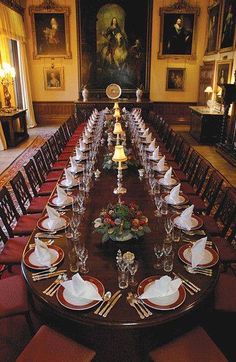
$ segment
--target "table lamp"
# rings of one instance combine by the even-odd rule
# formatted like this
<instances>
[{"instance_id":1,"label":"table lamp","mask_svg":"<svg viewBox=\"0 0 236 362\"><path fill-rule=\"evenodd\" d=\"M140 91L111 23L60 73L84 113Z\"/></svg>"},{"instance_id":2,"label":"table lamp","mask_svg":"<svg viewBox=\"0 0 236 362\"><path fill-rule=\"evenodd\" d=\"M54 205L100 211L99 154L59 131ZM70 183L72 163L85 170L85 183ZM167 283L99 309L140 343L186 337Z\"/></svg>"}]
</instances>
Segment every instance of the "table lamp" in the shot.
<instances>
[{"instance_id":1,"label":"table lamp","mask_svg":"<svg viewBox=\"0 0 236 362\"><path fill-rule=\"evenodd\" d=\"M116 145L115 147L115 151L113 156L112 159L114 162L118 162L118 167L117 184L117 188L115 188L113 192L116 194L121 195L119 194L124 194L128 191L122 185L122 167L121 163L127 161L127 157L125 154L124 149L122 145Z\"/></svg>"},{"instance_id":2,"label":"table lamp","mask_svg":"<svg viewBox=\"0 0 236 362\"><path fill-rule=\"evenodd\" d=\"M204 91L204 93L207 93L207 98L210 98L209 97L212 92L213 94L213 90L211 86L207 86L207 87ZM208 100L210 99L208 99L206 99ZM208 107L208 104L207 105Z\"/></svg>"},{"instance_id":3,"label":"table lamp","mask_svg":"<svg viewBox=\"0 0 236 362\"><path fill-rule=\"evenodd\" d=\"M0 68L0 79L1 83L3 86L4 99L5 103L5 107L3 107L2 111L6 111L7 112L11 111L11 95L9 91L9 87L11 83L12 85L16 74L15 71L15 69L9 64L4 62L2 66L2 68Z\"/></svg>"},{"instance_id":4,"label":"table lamp","mask_svg":"<svg viewBox=\"0 0 236 362\"><path fill-rule=\"evenodd\" d=\"M114 126L113 134L116 134L117 135L116 144L117 145L119 145L120 137L120 136L123 132L123 130L120 122L116 122Z\"/></svg>"},{"instance_id":5,"label":"table lamp","mask_svg":"<svg viewBox=\"0 0 236 362\"><path fill-rule=\"evenodd\" d=\"M120 113L120 109L118 108L116 108L114 112L114 116L117 120L118 119L121 117Z\"/></svg>"}]
</instances>

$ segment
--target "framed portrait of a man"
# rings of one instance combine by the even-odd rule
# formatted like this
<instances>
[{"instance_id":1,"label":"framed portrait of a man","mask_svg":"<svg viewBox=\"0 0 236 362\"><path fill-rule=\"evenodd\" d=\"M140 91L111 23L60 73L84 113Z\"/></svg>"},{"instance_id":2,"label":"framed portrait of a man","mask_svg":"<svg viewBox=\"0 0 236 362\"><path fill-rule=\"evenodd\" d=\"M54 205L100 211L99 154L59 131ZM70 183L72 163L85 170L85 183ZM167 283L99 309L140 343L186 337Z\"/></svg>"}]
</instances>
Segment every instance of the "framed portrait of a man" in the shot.
<instances>
[{"instance_id":1,"label":"framed portrait of a man","mask_svg":"<svg viewBox=\"0 0 236 362\"><path fill-rule=\"evenodd\" d=\"M64 90L64 67L45 67L44 70L44 86L45 90Z\"/></svg>"},{"instance_id":2,"label":"framed portrait of a man","mask_svg":"<svg viewBox=\"0 0 236 362\"><path fill-rule=\"evenodd\" d=\"M69 31L69 14L70 12L68 7L54 7L52 2L50 7L44 7L44 2L42 5L36 6L31 6L29 9L31 20L33 32L33 58L36 59L44 57L58 57L71 58L70 42Z\"/></svg>"},{"instance_id":3,"label":"framed portrait of a man","mask_svg":"<svg viewBox=\"0 0 236 362\"><path fill-rule=\"evenodd\" d=\"M218 1L208 8L208 29L207 40L206 53L207 55L212 54L217 52L218 48L219 37L220 17L221 4Z\"/></svg>"},{"instance_id":4,"label":"framed portrait of a man","mask_svg":"<svg viewBox=\"0 0 236 362\"><path fill-rule=\"evenodd\" d=\"M79 71L80 75L79 80L80 84L87 84L91 95L97 97L101 97L105 96L105 91L109 84L117 84L122 88L122 97L130 97L130 93L134 95L137 88L142 84L144 87L144 94L148 94L150 78L149 69L150 60L151 14L152 0L135 1L135 8L132 0L118 0L114 2L107 0L77 0L77 5L78 22L80 38L78 40L78 44L80 51Z\"/></svg>"},{"instance_id":5,"label":"framed portrait of a man","mask_svg":"<svg viewBox=\"0 0 236 362\"><path fill-rule=\"evenodd\" d=\"M166 81L166 90L169 91L184 91L185 81L185 68L167 68Z\"/></svg>"},{"instance_id":6,"label":"framed portrait of a man","mask_svg":"<svg viewBox=\"0 0 236 362\"><path fill-rule=\"evenodd\" d=\"M196 52L196 35L197 17L200 11L198 7L191 7L186 1L182 3L180 2L176 3L169 7L160 8L161 26L160 32L161 36L160 37L159 52L158 54L159 58L165 58L169 57L174 58L189 58L187 59L195 58Z\"/></svg>"},{"instance_id":7,"label":"framed portrait of a man","mask_svg":"<svg viewBox=\"0 0 236 362\"><path fill-rule=\"evenodd\" d=\"M235 43L236 31L236 7L235 0L224 0L222 10L222 17L220 36L220 51L222 52L227 51L231 51L232 50Z\"/></svg>"}]
</instances>

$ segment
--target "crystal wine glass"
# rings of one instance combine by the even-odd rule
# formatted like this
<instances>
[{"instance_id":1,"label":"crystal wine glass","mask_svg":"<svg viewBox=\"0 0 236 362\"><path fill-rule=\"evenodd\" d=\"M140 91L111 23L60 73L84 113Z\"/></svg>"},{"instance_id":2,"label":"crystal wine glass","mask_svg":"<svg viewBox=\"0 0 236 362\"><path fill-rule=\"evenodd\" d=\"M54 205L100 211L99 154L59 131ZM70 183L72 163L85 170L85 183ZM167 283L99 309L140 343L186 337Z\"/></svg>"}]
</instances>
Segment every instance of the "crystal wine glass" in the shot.
<instances>
[{"instance_id":1,"label":"crystal wine glass","mask_svg":"<svg viewBox=\"0 0 236 362\"><path fill-rule=\"evenodd\" d=\"M87 274L89 271L89 269L87 265L86 266L86 262L88 258L88 251L85 247L81 249L78 255L79 257L80 262L81 260L80 272L83 274Z\"/></svg>"},{"instance_id":2,"label":"crystal wine glass","mask_svg":"<svg viewBox=\"0 0 236 362\"><path fill-rule=\"evenodd\" d=\"M162 263L161 259L163 255L164 250L163 249L163 244L161 243L155 243L154 246L154 251L156 258L156 263L154 264L154 268L157 269L161 269L162 265Z\"/></svg>"},{"instance_id":3,"label":"crystal wine glass","mask_svg":"<svg viewBox=\"0 0 236 362\"><path fill-rule=\"evenodd\" d=\"M130 273L131 277L129 281L129 284L132 288L132 286L136 286L138 283L135 279L135 275L138 269L139 264L138 261L134 260L133 263L129 263L128 265L128 269Z\"/></svg>"}]
</instances>

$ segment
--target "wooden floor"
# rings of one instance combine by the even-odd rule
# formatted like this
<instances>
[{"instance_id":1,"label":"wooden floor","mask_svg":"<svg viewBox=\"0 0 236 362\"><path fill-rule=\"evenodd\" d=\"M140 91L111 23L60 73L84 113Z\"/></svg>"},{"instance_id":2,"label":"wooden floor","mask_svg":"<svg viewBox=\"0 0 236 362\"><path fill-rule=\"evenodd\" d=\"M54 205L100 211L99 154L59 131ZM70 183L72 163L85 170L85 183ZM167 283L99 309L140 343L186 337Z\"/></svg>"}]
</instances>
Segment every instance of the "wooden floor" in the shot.
<instances>
[{"instance_id":1,"label":"wooden floor","mask_svg":"<svg viewBox=\"0 0 236 362\"><path fill-rule=\"evenodd\" d=\"M184 125L174 125L172 126L171 126L175 131L182 134L184 138L188 141L193 148L212 164L213 167L218 170L233 187L236 187L236 168L232 165L219 154L216 150L215 146L201 145L189 134L190 126Z\"/></svg>"}]
</instances>

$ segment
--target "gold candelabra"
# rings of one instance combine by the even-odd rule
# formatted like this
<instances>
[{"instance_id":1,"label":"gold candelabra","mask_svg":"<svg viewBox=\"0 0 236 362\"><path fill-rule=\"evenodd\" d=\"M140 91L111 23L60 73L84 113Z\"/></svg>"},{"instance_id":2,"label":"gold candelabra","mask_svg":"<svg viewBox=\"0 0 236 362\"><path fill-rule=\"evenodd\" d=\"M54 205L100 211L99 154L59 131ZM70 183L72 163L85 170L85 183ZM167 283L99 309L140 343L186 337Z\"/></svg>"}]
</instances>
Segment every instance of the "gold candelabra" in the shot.
<instances>
[{"instance_id":1,"label":"gold candelabra","mask_svg":"<svg viewBox=\"0 0 236 362\"><path fill-rule=\"evenodd\" d=\"M4 107L1 109L2 111L9 112L13 109L11 105L11 95L9 91L9 87L12 83L13 84L16 73L15 74L15 69L9 64L4 62L2 66L2 68L0 68L0 80L3 87L3 91L4 97L5 107Z\"/></svg>"}]
</instances>

